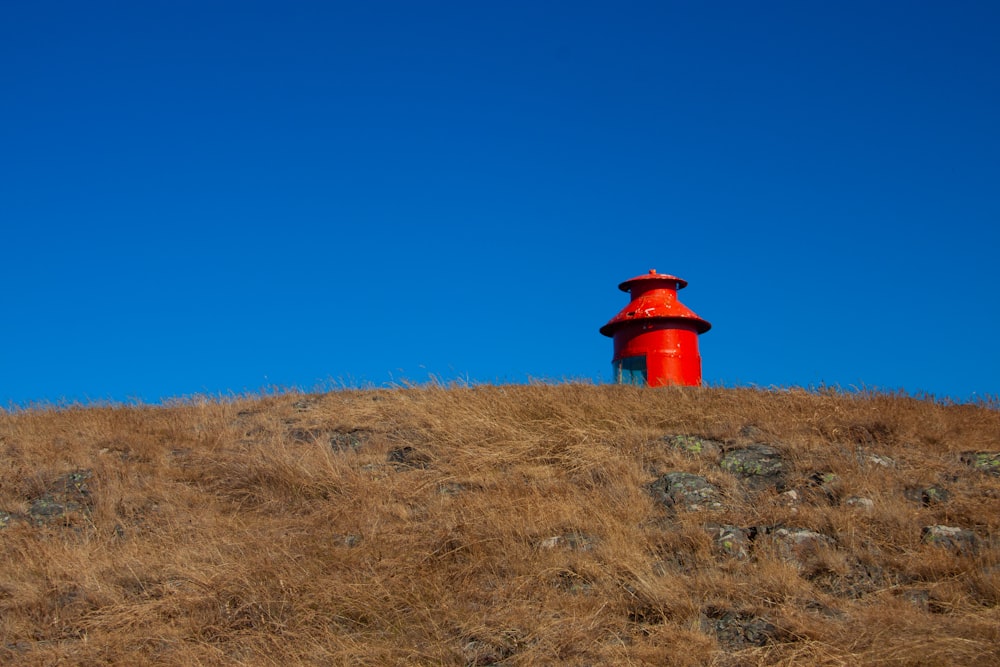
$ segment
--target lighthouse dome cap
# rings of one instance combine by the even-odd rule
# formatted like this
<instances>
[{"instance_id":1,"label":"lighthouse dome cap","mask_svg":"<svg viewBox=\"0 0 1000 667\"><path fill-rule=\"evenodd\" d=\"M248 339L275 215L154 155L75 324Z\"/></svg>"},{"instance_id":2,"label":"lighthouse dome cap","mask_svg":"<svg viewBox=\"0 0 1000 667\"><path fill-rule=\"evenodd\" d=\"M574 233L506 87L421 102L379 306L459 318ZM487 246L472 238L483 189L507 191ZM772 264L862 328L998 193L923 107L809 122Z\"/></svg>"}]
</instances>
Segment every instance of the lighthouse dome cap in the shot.
<instances>
[{"instance_id":1,"label":"lighthouse dome cap","mask_svg":"<svg viewBox=\"0 0 1000 667\"><path fill-rule=\"evenodd\" d=\"M650 269L648 273L631 278L619 284L619 290L626 292L630 292L634 285L658 281L671 282L675 283L675 289L682 289L688 285L687 281L674 275L657 273L655 269Z\"/></svg>"}]
</instances>

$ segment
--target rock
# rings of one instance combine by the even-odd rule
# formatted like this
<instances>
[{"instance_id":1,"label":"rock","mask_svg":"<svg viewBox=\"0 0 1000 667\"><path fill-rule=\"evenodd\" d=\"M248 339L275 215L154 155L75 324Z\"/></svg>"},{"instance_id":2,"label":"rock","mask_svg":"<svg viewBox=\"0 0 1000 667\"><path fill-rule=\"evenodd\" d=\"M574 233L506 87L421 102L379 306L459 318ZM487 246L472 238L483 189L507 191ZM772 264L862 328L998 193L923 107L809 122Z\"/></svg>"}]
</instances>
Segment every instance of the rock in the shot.
<instances>
[{"instance_id":1,"label":"rock","mask_svg":"<svg viewBox=\"0 0 1000 667\"><path fill-rule=\"evenodd\" d=\"M319 397L305 397L292 403L292 407L298 412L306 412L312 410L319 402Z\"/></svg>"},{"instance_id":2,"label":"rock","mask_svg":"<svg viewBox=\"0 0 1000 667\"><path fill-rule=\"evenodd\" d=\"M827 486L837 481L838 477L835 473L818 471L809 476L809 481L811 485L822 487Z\"/></svg>"},{"instance_id":3,"label":"rock","mask_svg":"<svg viewBox=\"0 0 1000 667\"><path fill-rule=\"evenodd\" d=\"M701 623L703 631L715 633L720 644L727 650L738 650L752 646L764 646L774 639L777 633L776 627L764 618L758 617L750 613L731 610L711 608L703 612Z\"/></svg>"},{"instance_id":4,"label":"rock","mask_svg":"<svg viewBox=\"0 0 1000 667\"><path fill-rule=\"evenodd\" d=\"M524 643L524 639L519 631L513 629L493 630L484 629L481 634L465 637L462 641L462 651L464 655L466 667L477 667L491 665L510 664L506 661L514 656Z\"/></svg>"},{"instance_id":5,"label":"rock","mask_svg":"<svg viewBox=\"0 0 1000 667\"><path fill-rule=\"evenodd\" d=\"M717 441L692 435L668 435L662 439L673 449L682 451L687 454L698 456L718 456L721 452L723 448L723 444Z\"/></svg>"},{"instance_id":6,"label":"rock","mask_svg":"<svg viewBox=\"0 0 1000 667\"><path fill-rule=\"evenodd\" d=\"M551 582L558 589L573 594L590 594L593 590L593 582L573 569L562 569Z\"/></svg>"},{"instance_id":7,"label":"rock","mask_svg":"<svg viewBox=\"0 0 1000 667\"><path fill-rule=\"evenodd\" d=\"M644 605L640 604L633 607L627 614L628 620L633 623L649 626L663 624L666 620L666 616L662 607L655 605Z\"/></svg>"},{"instance_id":8,"label":"rock","mask_svg":"<svg viewBox=\"0 0 1000 667\"><path fill-rule=\"evenodd\" d=\"M790 514L797 514L802 501L802 494L794 489L782 492L772 499L772 504L789 508Z\"/></svg>"},{"instance_id":9,"label":"rock","mask_svg":"<svg viewBox=\"0 0 1000 667\"><path fill-rule=\"evenodd\" d=\"M298 444L309 444L313 443L322 437L325 432L319 429L303 428L293 428L288 430L288 435L291 440Z\"/></svg>"},{"instance_id":10,"label":"rock","mask_svg":"<svg viewBox=\"0 0 1000 667\"><path fill-rule=\"evenodd\" d=\"M822 549L832 547L834 540L820 533L806 529L791 528L793 529L780 528L769 532L772 538L778 547L778 552L781 557L793 563L801 570L813 569L819 562L819 554Z\"/></svg>"},{"instance_id":11,"label":"rock","mask_svg":"<svg viewBox=\"0 0 1000 667\"><path fill-rule=\"evenodd\" d=\"M779 495L779 502L787 506L794 506L800 503L800 494L795 489L786 491Z\"/></svg>"},{"instance_id":12,"label":"rock","mask_svg":"<svg viewBox=\"0 0 1000 667\"><path fill-rule=\"evenodd\" d=\"M589 551L594 547L595 540L588 536L576 533L569 533L571 534L553 536L539 540L536 544L537 548L547 550L562 547L578 551Z\"/></svg>"},{"instance_id":13,"label":"rock","mask_svg":"<svg viewBox=\"0 0 1000 667\"><path fill-rule=\"evenodd\" d=\"M836 474L829 471L817 471L808 476L808 485L807 492L810 499L824 499L829 503L835 505L838 503L842 490L841 478Z\"/></svg>"},{"instance_id":14,"label":"rock","mask_svg":"<svg viewBox=\"0 0 1000 667\"><path fill-rule=\"evenodd\" d=\"M950 493L942 487L936 485L923 488L909 488L904 490L904 496L911 501L927 506L946 502L950 497Z\"/></svg>"},{"instance_id":15,"label":"rock","mask_svg":"<svg viewBox=\"0 0 1000 667\"><path fill-rule=\"evenodd\" d=\"M740 560L746 560L750 554L751 541L757 530L727 525L718 526L707 526L706 529L712 537L716 551L724 555Z\"/></svg>"},{"instance_id":16,"label":"rock","mask_svg":"<svg viewBox=\"0 0 1000 667\"><path fill-rule=\"evenodd\" d=\"M92 470L78 470L64 475L56 479L41 496L31 499L28 514L29 519L37 525L56 523L62 521L69 515L75 513L88 513L93 503L91 491L87 482L92 476Z\"/></svg>"},{"instance_id":17,"label":"rock","mask_svg":"<svg viewBox=\"0 0 1000 667\"><path fill-rule=\"evenodd\" d=\"M952 549L962 555L974 553L978 546L978 539L973 531L956 527L940 525L925 526L922 530L921 538L924 543Z\"/></svg>"},{"instance_id":18,"label":"rock","mask_svg":"<svg viewBox=\"0 0 1000 667\"><path fill-rule=\"evenodd\" d=\"M825 588L837 596L857 599L887 587L887 580L883 568L873 563L866 563L852 557L846 564L846 568L833 572L820 568L811 579Z\"/></svg>"},{"instance_id":19,"label":"rock","mask_svg":"<svg viewBox=\"0 0 1000 667\"><path fill-rule=\"evenodd\" d=\"M895 460L890 457L876 454L869 454L864 460L868 463L887 468L893 468L897 466Z\"/></svg>"},{"instance_id":20,"label":"rock","mask_svg":"<svg viewBox=\"0 0 1000 667\"><path fill-rule=\"evenodd\" d=\"M938 504L946 502L950 499L951 495L950 492L943 488L935 485L926 488L921 491L921 500L924 505Z\"/></svg>"},{"instance_id":21,"label":"rock","mask_svg":"<svg viewBox=\"0 0 1000 667\"><path fill-rule=\"evenodd\" d=\"M387 456L388 463L393 463L398 470L414 468L428 468L430 461L430 457L423 453L419 452L411 446L404 446L390 451Z\"/></svg>"},{"instance_id":22,"label":"rock","mask_svg":"<svg viewBox=\"0 0 1000 667\"><path fill-rule=\"evenodd\" d=\"M369 435L368 431L361 429L353 429L346 431L335 431L328 434L328 440L332 449L336 451L357 450L368 441Z\"/></svg>"},{"instance_id":23,"label":"rock","mask_svg":"<svg viewBox=\"0 0 1000 667\"><path fill-rule=\"evenodd\" d=\"M734 449L726 453L719 465L725 470L738 476L752 488L757 490L768 487L774 487L780 489L784 488L786 467L779 452L769 445L755 444L744 448Z\"/></svg>"},{"instance_id":24,"label":"rock","mask_svg":"<svg viewBox=\"0 0 1000 667\"><path fill-rule=\"evenodd\" d=\"M979 471L996 476L1000 476L1000 452L994 451L968 451L962 453L960 457L961 461Z\"/></svg>"},{"instance_id":25,"label":"rock","mask_svg":"<svg viewBox=\"0 0 1000 667\"><path fill-rule=\"evenodd\" d=\"M713 510L722 509L721 495L717 488L710 483L703 477L694 474L683 472L671 472L663 475L649 485L650 491L658 501L671 508L680 506L688 510L695 511L707 509Z\"/></svg>"},{"instance_id":26,"label":"rock","mask_svg":"<svg viewBox=\"0 0 1000 667\"><path fill-rule=\"evenodd\" d=\"M515 653L517 646L517 642L508 638L502 638L498 641L487 641L471 638L462 647L463 656L467 667L482 667L501 664Z\"/></svg>"},{"instance_id":27,"label":"rock","mask_svg":"<svg viewBox=\"0 0 1000 667\"><path fill-rule=\"evenodd\" d=\"M343 546L350 548L358 546L362 540L362 536L357 534L345 534L336 536L335 542Z\"/></svg>"},{"instance_id":28,"label":"rock","mask_svg":"<svg viewBox=\"0 0 1000 667\"><path fill-rule=\"evenodd\" d=\"M561 543L563 539L561 536L554 536L540 540L537 544L538 548L543 549L553 549Z\"/></svg>"},{"instance_id":29,"label":"rock","mask_svg":"<svg viewBox=\"0 0 1000 667\"><path fill-rule=\"evenodd\" d=\"M910 589L900 591L899 596L923 611L929 611L930 607L931 595L929 589Z\"/></svg>"},{"instance_id":30,"label":"rock","mask_svg":"<svg viewBox=\"0 0 1000 667\"><path fill-rule=\"evenodd\" d=\"M288 435L297 444L311 444L318 443L327 444L336 451L356 450L368 440L368 432L362 429L355 429L347 431L333 431L321 428L298 427L289 430Z\"/></svg>"},{"instance_id":31,"label":"rock","mask_svg":"<svg viewBox=\"0 0 1000 667\"><path fill-rule=\"evenodd\" d=\"M874 510L875 503L872 499L865 497L853 496L845 499L845 505L855 508L863 510L870 513Z\"/></svg>"},{"instance_id":32,"label":"rock","mask_svg":"<svg viewBox=\"0 0 1000 667\"><path fill-rule=\"evenodd\" d=\"M39 522L44 522L54 517L58 517L71 512L76 512L81 510L83 506L72 500L57 500L48 495L32 500L28 514Z\"/></svg>"},{"instance_id":33,"label":"rock","mask_svg":"<svg viewBox=\"0 0 1000 667\"><path fill-rule=\"evenodd\" d=\"M89 501L91 493L87 481L91 478L93 474L91 470L78 470L64 475L56 479L50 487L52 493L64 496L77 498L82 502Z\"/></svg>"},{"instance_id":34,"label":"rock","mask_svg":"<svg viewBox=\"0 0 1000 667\"><path fill-rule=\"evenodd\" d=\"M806 600L802 605L805 609L818 614L827 618L842 619L847 616L844 612L840 610L825 604L818 600Z\"/></svg>"}]
</instances>

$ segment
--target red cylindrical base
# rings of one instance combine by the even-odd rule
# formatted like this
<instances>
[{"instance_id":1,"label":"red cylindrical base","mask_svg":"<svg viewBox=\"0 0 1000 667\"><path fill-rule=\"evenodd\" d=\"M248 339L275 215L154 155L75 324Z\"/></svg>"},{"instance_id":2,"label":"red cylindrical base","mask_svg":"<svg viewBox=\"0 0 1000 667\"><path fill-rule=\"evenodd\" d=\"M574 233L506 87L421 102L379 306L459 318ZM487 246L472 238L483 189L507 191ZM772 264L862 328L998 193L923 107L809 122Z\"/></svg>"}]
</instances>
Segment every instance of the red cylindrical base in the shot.
<instances>
[{"instance_id":1,"label":"red cylindrical base","mask_svg":"<svg viewBox=\"0 0 1000 667\"><path fill-rule=\"evenodd\" d=\"M652 387L671 385L696 386L701 384L701 360L698 348L698 334L695 326L682 322L634 322L622 327L614 332L614 353L613 362L619 374L617 380L621 381L620 375L623 364L634 369L643 367L646 384Z\"/></svg>"}]
</instances>

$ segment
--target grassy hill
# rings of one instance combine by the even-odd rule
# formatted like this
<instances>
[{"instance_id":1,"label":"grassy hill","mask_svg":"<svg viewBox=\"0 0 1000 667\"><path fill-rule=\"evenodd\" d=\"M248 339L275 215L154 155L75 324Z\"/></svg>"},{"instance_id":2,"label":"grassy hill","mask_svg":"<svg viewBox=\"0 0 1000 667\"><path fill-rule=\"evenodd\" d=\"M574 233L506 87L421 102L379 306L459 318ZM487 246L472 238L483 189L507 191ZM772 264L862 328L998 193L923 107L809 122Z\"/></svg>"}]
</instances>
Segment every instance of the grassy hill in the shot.
<instances>
[{"instance_id":1,"label":"grassy hill","mask_svg":"<svg viewBox=\"0 0 1000 667\"><path fill-rule=\"evenodd\" d=\"M0 413L0 663L25 665L547 665L1000 665L1000 413L994 406L946 405L899 396L703 388L646 389L568 384L455 388L425 387L191 402L169 407L96 407Z\"/></svg>"}]
</instances>

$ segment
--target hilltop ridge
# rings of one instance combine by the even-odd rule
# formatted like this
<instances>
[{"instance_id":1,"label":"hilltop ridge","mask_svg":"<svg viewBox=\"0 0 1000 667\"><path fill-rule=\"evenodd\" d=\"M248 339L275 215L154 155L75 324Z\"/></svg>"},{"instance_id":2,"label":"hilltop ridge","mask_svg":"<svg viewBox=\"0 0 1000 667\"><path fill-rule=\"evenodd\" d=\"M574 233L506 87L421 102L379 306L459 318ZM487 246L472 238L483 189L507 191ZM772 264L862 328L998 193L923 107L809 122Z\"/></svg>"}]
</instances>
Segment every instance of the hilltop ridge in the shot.
<instances>
[{"instance_id":1,"label":"hilltop ridge","mask_svg":"<svg viewBox=\"0 0 1000 667\"><path fill-rule=\"evenodd\" d=\"M355 665L973 665L1000 664L1000 411L983 406L949 405L889 394L540 384L451 388L435 386L193 401L168 407L108 406L0 413L0 543L5 571L0 579L0 661L6 664Z\"/></svg>"}]
</instances>

